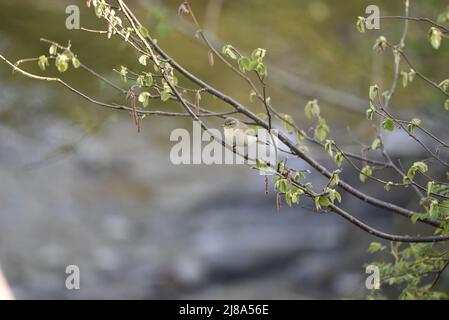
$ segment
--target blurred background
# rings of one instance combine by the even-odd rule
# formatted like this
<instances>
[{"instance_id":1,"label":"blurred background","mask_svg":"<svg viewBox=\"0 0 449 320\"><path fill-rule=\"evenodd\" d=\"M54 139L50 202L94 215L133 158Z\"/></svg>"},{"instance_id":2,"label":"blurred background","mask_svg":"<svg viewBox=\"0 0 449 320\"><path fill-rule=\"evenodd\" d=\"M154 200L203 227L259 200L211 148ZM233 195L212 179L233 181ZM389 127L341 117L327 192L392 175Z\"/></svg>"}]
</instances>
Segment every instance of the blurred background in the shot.
<instances>
[{"instance_id":1,"label":"blurred background","mask_svg":"<svg viewBox=\"0 0 449 320\"><path fill-rule=\"evenodd\" d=\"M173 166L170 161L170 131L179 127L192 128L189 120L149 117L142 122L142 132L138 134L129 114L102 110L55 84L36 82L13 73L6 64L0 63L0 264L17 298L62 299L100 298L277 299L325 299L362 298L366 297L364 264L373 259L365 250L373 238L332 214L319 215L309 210L309 204L276 212L275 194L265 195L263 178L244 166ZM391 84L393 59L391 52L379 55L372 51L374 40L383 33L390 42L397 43L402 31L401 21L382 21L381 30L359 34L354 27L356 19L372 1L291 0L271 1L245 0L190 0L195 13L214 43L220 47L228 43L245 52L261 47L267 49L269 94L277 109L290 113L303 126L311 126L303 120L303 108L308 100L317 98L331 128L332 138L349 150L358 151L361 143L371 144L375 129L365 120L368 86L375 82L386 91ZM0 0L0 52L12 61L46 54L49 46L39 41L41 37L64 43L71 39L73 49L83 63L117 82L121 79L111 70L122 65L138 68L137 55L117 38L107 40L106 36L65 29L65 6L77 3L81 9L81 26L93 29L106 29L83 1L25 0L12 1ZM217 61L214 67L208 66L206 49L194 35L195 29L188 17L177 17L176 12L181 1L129 0L129 4L167 52L196 75L247 105L255 112L263 112L263 106L249 103L249 89ZM418 79L405 89L400 86L392 102L392 110L403 117L421 117L429 128L446 139L448 114L443 109L444 98ZM411 23L407 46L409 56L424 74L439 82L447 77L448 43L444 41L440 51L435 51L427 42L428 25ZM346 196L344 206L369 223L386 231L401 233L421 230L407 222ZM81 70L72 70L62 76L77 88L103 101L123 103L123 98ZM387 147L395 157L402 157L405 165L422 151L402 134L387 135ZM447 7L448 1L412 1L411 15L434 18ZM366 184L362 190L412 208L411 197L403 193L385 193L382 186ZM70 291L65 288L65 268L69 265L80 266L82 289ZM383 15L403 15L402 1L376 1ZM203 103L215 110L224 110L217 100L205 98ZM179 107L154 102L150 107L178 111ZM344 178L358 184L358 174L348 173ZM23 68L40 73L34 63ZM221 123L211 121L212 126L221 127ZM326 156L316 153L325 164ZM312 181L322 182L315 174Z\"/></svg>"}]
</instances>

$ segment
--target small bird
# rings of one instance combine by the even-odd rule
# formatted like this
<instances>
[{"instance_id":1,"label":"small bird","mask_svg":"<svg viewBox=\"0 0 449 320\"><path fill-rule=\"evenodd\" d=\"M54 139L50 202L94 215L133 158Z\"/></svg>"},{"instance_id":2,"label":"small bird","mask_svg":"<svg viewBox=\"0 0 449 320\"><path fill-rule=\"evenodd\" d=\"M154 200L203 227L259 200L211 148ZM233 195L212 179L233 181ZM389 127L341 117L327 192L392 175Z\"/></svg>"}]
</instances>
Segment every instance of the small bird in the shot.
<instances>
[{"instance_id":1,"label":"small bird","mask_svg":"<svg viewBox=\"0 0 449 320\"><path fill-rule=\"evenodd\" d=\"M293 153L278 147L279 141L276 136L270 135L266 130L266 134L262 135L262 140L258 135L256 130L239 120L231 117L227 117L223 125L225 141L233 146L246 147L252 146L256 143L258 148L263 147L270 146L271 149L275 145L275 149L281 152L288 154L293 155ZM263 136L265 136L266 140L263 139Z\"/></svg>"},{"instance_id":2,"label":"small bird","mask_svg":"<svg viewBox=\"0 0 449 320\"><path fill-rule=\"evenodd\" d=\"M269 166L276 163L284 165L286 160L282 160L280 163L277 160L277 151L292 155L294 155L294 153L278 147L279 140L271 134L268 134L267 141L260 139L256 132L256 130L239 120L231 117L227 117L223 125L224 131L225 142L230 143L233 147L235 153L235 147L248 147L257 144L257 148L262 146L265 151L267 146L272 150L274 150L274 154L275 158L272 158L272 153L270 152L263 154L257 153L256 159L264 161ZM310 170L306 169L307 170L299 170L299 172L305 172L311 174Z\"/></svg>"},{"instance_id":3,"label":"small bird","mask_svg":"<svg viewBox=\"0 0 449 320\"><path fill-rule=\"evenodd\" d=\"M224 130L225 141L232 144L234 146L244 146L246 147L258 142L260 142L258 138L255 130L239 120L231 117L226 118L223 126Z\"/></svg>"}]
</instances>

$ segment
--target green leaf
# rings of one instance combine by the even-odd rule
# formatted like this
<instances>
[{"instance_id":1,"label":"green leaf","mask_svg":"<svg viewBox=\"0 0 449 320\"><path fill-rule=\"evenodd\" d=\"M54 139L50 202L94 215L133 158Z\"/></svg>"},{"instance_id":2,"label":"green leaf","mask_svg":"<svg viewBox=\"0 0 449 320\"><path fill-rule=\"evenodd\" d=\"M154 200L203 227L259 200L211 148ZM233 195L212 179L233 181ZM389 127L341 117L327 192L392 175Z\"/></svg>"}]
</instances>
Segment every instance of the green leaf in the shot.
<instances>
[{"instance_id":1,"label":"green leaf","mask_svg":"<svg viewBox=\"0 0 449 320\"><path fill-rule=\"evenodd\" d=\"M153 77L151 73L146 73L145 76L145 85L149 87L151 87L153 84Z\"/></svg>"},{"instance_id":2,"label":"green leaf","mask_svg":"<svg viewBox=\"0 0 449 320\"><path fill-rule=\"evenodd\" d=\"M73 56L72 59L72 64L75 69L78 69L81 65L80 61L79 60L76 56Z\"/></svg>"},{"instance_id":3,"label":"green leaf","mask_svg":"<svg viewBox=\"0 0 449 320\"><path fill-rule=\"evenodd\" d=\"M285 196L285 200L286 204L290 207L292 207L292 198L290 193L286 193Z\"/></svg>"},{"instance_id":4,"label":"green leaf","mask_svg":"<svg viewBox=\"0 0 449 320\"><path fill-rule=\"evenodd\" d=\"M259 49L255 49L252 53L251 56L253 60L257 60L260 61L265 57L266 53L266 49L258 48Z\"/></svg>"},{"instance_id":5,"label":"green leaf","mask_svg":"<svg viewBox=\"0 0 449 320\"><path fill-rule=\"evenodd\" d=\"M245 72L250 71L250 66L251 60L250 62L249 58L243 56L239 58L238 63L240 70L240 71L244 73Z\"/></svg>"},{"instance_id":6,"label":"green leaf","mask_svg":"<svg viewBox=\"0 0 449 320\"><path fill-rule=\"evenodd\" d=\"M404 71L401 72L402 83L404 88L407 87L409 80L409 73L408 73Z\"/></svg>"},{"instance_id":7,"label":"green leaf","mask_svg":"<svg viewBox=\"0 0 449 320\"><path fill-rule=\"evenodd\" d=\"M429 214L429 218L434 221L438 219L439 215L439 207L438 202L436 199L432 199L430 202L428 213Z\"/></svg>"},{"instance_id":8,"label":"green leaf","mask_svg":"<svg viewBox=\"0 0 449 320\"><path fill-rule=\"evenodd\" d=\"M128 70L125 66L121 66L120 72L119 72L122 78L122 80L125 84L127 82L127 78Z\"/></svg>"},{"instance_id":9,"label":"green leaf","mask_svg":"<svg viewBox=\"0 0 449 320\"><path fill-rule=\"evenodd\" d=\"M379 36L381 37L377 38L375 43L373 47L373 50L377 52L377 53L381 53L385 51L387 47L387 39L383 36Z\"/></svg>"},{"instance_id":10,"label":"green leaf","mask_svg":"<svg viewBox=\"0 0 449 320\"><path fill-rule=\"evenodd\" d=\"M100 18L102 15L102 8L100 6L96 6L98 7L95 7L95 13L98 18Z\"/></svg>"},{"instance_id":11,"label":"green leaf","mask_svg":"<svg viewBox=\"0 0 449 320\"><path fill-rule=\"evenodd\" d=\"M410 82L413 82L414 78L415 78L416 72L414 69L411 69L408 74L408 78Z\"/></svg>"},{"instance_id":12,"label":"green leaf","mask_svg":"<svg viewBox=\"0 0 449 320\"><path fill-rule=\"evenodd\" d=\"M416 213L412 215L411 220L413 224L417 224L415 223L419 220L423 220L427 218L427 214L420 213Z\"/></svg>"},{"instance_id":13,"label":"green leaf","mask_svg":"<svg viewBox=\"0 0 449 320\"><path fill-rule=\"evenodd\" d=\"M426 192L429 197L432 192L435 182L433 181L429 181L427 184Z\"/></svg>"},{"instance_id":14,"label":"green leaf","mask_svg":"<svg viewBox=\"0 0 449 320\"><path fill-rule=\"evenodd\" d=\"M294 180L296 182L297 182L301 179L305 179L306 178L304 174L302 173L304 172L298 171L295 173Z\"/></svg>"},{"instance_id":15,"label":"green leaf","mask_svg":"<svg viewBox=\"0 0 449 320\"><path fill-rule=\"evenodd\" d=\"M315 197L314 199L315 205L316 212L317 211L321 210L321 206L319 202L319 197Z\"/></svg>"},{"instance_id":16,"label":"green leaf","mask_svg":"<svg viewBox=\"0 0 449 320\"><path fill-rule=\"evenodd\" d=\"M68 70L68 62L69 58L64 54L58 54L56 59L55 62L55 66L57 67L58 71L62 73Z\"/></svg>"},{"instance_id":17,"label":"green leaf","mask_svg":"<svg viewBox=\"0 0 449 320\"><path fill-rule=\"evenodd\" d=\"M145 38L148 37L149 33L148 28L147 30L144 26L140 25L138 28L139 33Z\"/></svg>"},{"instance_id":18,"label":"green leaf","mask_svg":"<svg viewBox=\"0 0 449 320\"><path fill-rule=\"evenodd\" d=\"M342 202L342 198L340 193L336 192L335 194L335 198L340 204Z\"/></svg>"},{"instance_id":19,"label":"green leaf","mask_svg":"<svg viewBox=\"0 0 449 320\"><path fill-rule=\"evenodd\" d=\"M406 184L410 184L411 183L411 179L407 176L404 176L403 179L403 183Z\"/></svg>"},{"instance_id":20,"label":"green leaf","mask_svg":"<svg viewBox=\"0 0 449 320\"><path fill-rule=\"evenodd\" d=\"M320 206L324 207L328 207L331 203L331 201L326 197L322 196L321 195L318 199Z\"/></svg>"},{"instance_id":21,"label":"green leaf","mask_svg":"<svg viewBox=\"0 0 449 320\"><path fill-rule=\"evenodd\" d=\"M286 193L288 190L288 181L285 179L281 179L280 182L280 190L282 193Z\"/></svg>"},{"instance_id":22,"label":"green leaf","mask_svg":"<svg viewBox=\"0 0 449 320\"><path fill-rule=\"evenodd\" d=\"M142 92L139 94L138 101L142 103L143 107L145 107L146 108L149 104L150 93L146 92Z\"/></svg>"},{"instance_id":23,"label":"green leaf","mask_svg":"<svg viewBox=\"0 0 449 320\"><path fill-rule=\"evenodd\" d=\"M426 163L422 162L415 162L413 166L417 168L421 173L426 173L428 170L428 165Z\"/></svg>"},{"instance_id":24,"label":"green leaf","mask_svg":"<svg viewBox=\"0 0 449 320\"><path fill-rule=\"evenodd\" d=\"M256 60L252 60L250 63L249 68L250 71L257 71L257 68L260 62Z\"/></svg>"},{"instance_id":25,"label":"green leaf","mask_svg":"<svg viewBox=\"0 0 449 320\"><path fill-rule=\"evenodd\" d=\"M232 59L232 60L236 60L238 58L237 53L237 52L234 47L230 45L225 45L227 46L224 46L222 51L224 55Z\"/></svg>"},{"instance_id":26,"label":"green leaf","mask_svg":"<svg viewBox=\"0 0 449 320\"><path fill-rule=\"evenodd\" d=\"M340 179L339 175L341 172L341 170L337 170L335 171L334 171L331 179L329 183L332 186L338 186L340 181Z\"/></svg>"},{"instance_id":27,"label":"green leaf","mask_svg":"<svg viewBox=\"0 0 449 320\"><path fill-rule=\"evenodd\" d=\"M164 81L163 90L161 94L161 101L165 102L169 100L171 97L171 89L169 85L165 82Z\"/></svg>"},{"instance_id":28,"label":"green leaf","mask_svg":"<svg viewBox=\"0 0 449 320\"><path fill-rule=\"evenodd\" d=\"M145 76L141 75L137 77L136 82L136 83L139 87L140 88L144 86L144 77Z\"/></svg>"},{"instance_id":29,"label":"green leaf","mask_svg":"<svg viewBox=\"0 0 449 320\"><path fill-rule=\"evenodd\" d=\"M289 123L293 123L294 120L292 116L287 114L284 114L283 117L284 120L283 123L285 129L290 135L293 131L294 133L294 127Z\"/></svg>"},{"instance_id":30,"label":"green leaf","mask_svg":"<svg viewBox=\"0 0 449 320\"><path fill-rule=\"evenodd\" d=\"M261 160L257 159L256 160L256 168L259 169L265 168L268 167L267 163Z\"/></svg>"},{"instance_id":31,"label":"green leaf","mask_svg":"<svg viewBox=\"0 0 449 320\"><path fill-rule=\"evenodd\" d=\"M317 100L312 100L307 103L305 107L305 114L308 119L312 119L314 117L319 117L320 115L320 108Z\"/></svg>"},{"instance_id":32,"label":"green leaf","mask_svg":"<svg viewBox=\"0 0 449 320\"><path fill-rule=\"evenodd\" d=\"M393 50L394 60L396 65L398 65L400 62L401 55L401 51L398 47L394 47Z\"/></svg>"},{"instance_id":33,"label":"green leaf","mask_svg":"<svg viewBox=\"0 0 449 320\"><path fill-rule=\"evenodd\" d=\"M407 130L409 134L413 134L414 129L421 124L421 120L417 118L412 119L411 121L407 126Z\"/></svg>"},{"instance_id":34,"label":"green leaf","mask_svg":"<svg viewBox=\"0 0 449 320\"><path fill-rule=\"evenodd\" d=\"M330 206L332 202L326 197L322 196L318 196L314 198L315 206L316 210L318 211L322 209L322 207L326 207Z\"/></svg>"},{"instance_id":35,"label":"green leaf","mask_svg":"<svg viewBox=\"0 0 449 320\"><path fill-rule=\"evenodd\" d=\"M258 63L256 67L256 72L262 77L266 76L267 74L267 70L266 66L262 63ZM251 71L251 68L250 69Z\"/></svg>"},{"instance_id":36,"label":"green leaf","mask_svg":"<svg viewBox=\"0 0 449 320\"><path fill-rule=\"evenodd\" d=\"M287 205L291 207L293 203L294 204L299 204L299 196L305 193L300 189L296 187L292 187L285 195L285 198Z\"/></svg>"},{"instance_id":37,"label":"green leaf","mask_svg":"<svg viewBox=\"0 0 449 320\"><path fill-rule=\"evenodd\" d=\"M282 193L286 193L288 190L288 183L287 179L280 179L276 181L275 186L274 185L275 190L279 190Z\"/></svg>"},{"instance_id":38,"label":"green leaf","mask_svg":"<svg viewBox=\"0 0 449 320\"><path fill-rule=\"evenodd\" d=\"M439 29L435 27L431 27L428 34L428 38L430 43L434 49L439 49L442 39L442 31Z\"/></svg>"},{"instance_id":39,"label":"green leaf","mask_svg":"<svg viewBox=\"0 0 449 320\"><path fill-rule=\"evenodd\" d=\"M368 177L372 176L372 167L368 165L365 165L362 169L360 174L359 175L360 181L363 183L365 183L366 179L366 177Z\"/></svg>"},{"instance_id":40,"label":"green leaf","mask_svg":"<svg viewBox=\"0 0 449 320\"><path fill-rule=\"evenodd\" d=\"M370 103L370 107L367 109L366 114L367 120L371 120L373 119L373 115L376 113L376 109L374 105L373 105L371 101Z\"/></svg>"},{"instance_id":41,"label":"green leaf","mask_svg":"<svg viewBox=\"0 0 449 320\"><path fill-rule=\"evenodd\" d=\"M301 189L294 186L290 189L289 193L291 193L292 197L292 202L295 204L299 204L299 200L300 196L304 194L305 192Z\"/></svg>"},{"instance_id":42,"label":"green leaf","mask_svg":"<svg viewBox=\"0 0 449 320\"><path fill-rule=\"evenodd\" d=\"M377 150L380 146L381 144L381 140L378 138L376 138L373 142L371 146L372 151L373 150Z\"/></svg>"},{"instance_id":43,"label":"green leaf","mask_svg":"<svg viewBox=\"0 0 449 320\"><path fill-rule=\"evenodd\" d=\"M394 121L390 118L386 118L382 123L382 127L383 129L391 132L394 131L395 127L395 125Z\"/></svg>"},{"instance_id":44,"label":"green leaf","mask_svg":"<svg viewBox=\"0 0 449 320\"><path fill-rule=\"evenodd\" d=\"M419 162L415 162L409 169L407 173L407 177L411 180L414 178L417 172L426 173L428 170L428 165L425 163L421 161Z\"/></svg>"},{"instance_id":45,"label":"green leaf","mask_svg":"<svg viewBox=\"0 0 449 320\"><path fill-rule=\"evenodd\" d=\"M444 107L446 111L449 111L449 100L448 98L445 102Z\"/></svg>"},{"instance_id":46,"label":"green leaf","mask_svg":"<svg viewBox=\"0 0 449 320\"><path fill-rule=\"evenodd\" d=\"M412 124L416 126L422 125L420 124L422 123L421 119L417 118L413 118L411 121Z\"/></svg>"},{"instance_id":47,"label":"green leaf","mask_svg":"<svg viewBox=\"0 0 449 320\"><path fill-rule=\"evenodd\" d=\"M339 152L335 155L334 159L336 163L339 167L342 165L344 158L343 154L340 152Z\"/></svg>"},{"instance_id":48,"label":"green leaf","mask_svg":"<svg viewBox=\"0 0 449 320\"><path fill-rule=\"evenodd\" d=\"M49 49L50 56L51 55L56 55L57 53L58 48L56 44L52 44Z\"/></svg>"},{"instance_id":49,"label":"green leaf","mask_svg":"<svg viewBox=\"0 0 449 320\"><path fill-rule=\"evenodd\" d=\"M326 140L324 147L325 150L332 158L334 154L333 150L333 147L335 143L333 140Z\"/></svg>"},{"instance_id":50,"label":"green leaf","mask_svg":"<svg viewBox=\"0 0 449 320\"><path fill-rule=\"evenodd\" d=\"M326 192L328 193L329 199L332 202L330 203L334 203L336 199L339 202L341 202L341 195L335 190L330 188L326 188Z\"/></svg>"},{"instance_id":51,"label":"green leaf","mask_svg":"<svg viewBox=\"0 0 449 320\"><path fill-rule=\"evenodd\" d=\"M376 98L378 94L379 89L377 85L372 85L371 87L370 85L369 92L369 97L370 101L374 101Z\"/></svg>"},{"instance_id":52,"label":"green leaf","mask_svg":"<svg viewBox=\"0 0 449 320\"><path fill-rule=\"evenodd\" d=\"M320 118L320 121L318 125L315 130L315 137L320 141L324 141L329 133L330 131L329 127L328 127L324 118Z\"/></svg>"},{"instance_id":53,"label":"green leaf","mask_svg":"<svg viewBox=\"0 0 449 320\"><path fill-rule=\"evenodd\" d=\"M146 66L147 66L147 60L148 56L146 55L141 55L138 60L141 65Z\"/></svg>"},{"instance_id":54,"label":"green leaf","mask_svg":"<svg viewBox=\"0 0 449 320\"><path fill-rule=\"evenodd\" d=\"M448 90L449 86L449 79L446 79L444 80L438 85L441 90L446 91Z\"/></svg>"},{"instance_id":55,"label":"green leaf","mask_svg":"<svg viewBox=\"0 0 449 320\"><path fill-rule=\"evenodd\" d=\"M38 61L38 65L41 70L45 71L47 66L49 66L49 62L47 57L44 55L43 55L39 57Z\"/></svg>"},{"instance_id":56,"label":"green leaf","mask_svg":"<svg viewBox=\"0 0 449 320\"><path fill-rule=\"evenodd\" d=\"M251 103L255 101L253 100L257 97L257 93L253 90L250 92L249 99Z\"/></svg>"},{"instance_id":57,"label":"green leaf","mask_svg":"<svg viewBox=\"0 0 449 320\"><path fill-rule=\"evenodd\" d=\"M385 184L384 188L387 192L391 191L391 187L392 188L394 184L391 182L387 182L389 183Z\"/></svg>"},{"instance_id":58,"label":"green leaf","mask_svg":"<svg viewBox=\"0 0 449 320\"><path fill-rule=\"evenodd\" d=\"M357 30L361 33L365 33L366 29L366 19L364 17L360 16L357 19L356 26Z\"/></svg>"},{"instance_id":59,"label":"green leaf","mask_svg":"<svg viewBox=\"0 0 449 320\"><path fill-rule=\"evenodd\" d=\"M94 0L93 3L95 7L95 13L98 18L101 18L104 10L106 6L106 3L103 1Z\"/></svg>"},{"instance_id":60,"label":"green leaf","mask_svg":"<svg viewBox=\"0 0 449 320\"><path fill-rule=\"evenodd\" d=\"M419 161L421 162L415 162L413 165L413 167L417 169L418 171L422 173L426 173L428 170L428 165L426 163Z\"/></svg>"},{"instance_id":61,"label":"green leaf","mask_svg":"<svg viewBox=\"0 0 449 320\"><path fill-rule=\"evenodd\" d=\"M369 252L367 253L374 253L380 251L382 251L386 249L387 248L380 243L376 242L372 242L369 247L367 251Z\"/></svg>"}]
</instances>

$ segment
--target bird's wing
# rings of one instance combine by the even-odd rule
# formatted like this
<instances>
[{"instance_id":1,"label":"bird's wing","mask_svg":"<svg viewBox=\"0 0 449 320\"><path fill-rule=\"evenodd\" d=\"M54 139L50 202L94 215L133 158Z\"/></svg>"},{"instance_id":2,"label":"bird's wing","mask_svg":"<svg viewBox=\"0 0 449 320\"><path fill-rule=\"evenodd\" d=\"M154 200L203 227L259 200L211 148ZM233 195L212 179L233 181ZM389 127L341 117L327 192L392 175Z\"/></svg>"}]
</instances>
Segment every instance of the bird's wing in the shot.
<instances>
[{"instance_id":1,"label":"bird's wing","mask_svg":"<svg viewBox=\"0 0 449 320\"><path fill-rule=\"evenodd\" d=\"M245 129L244 132L246 135L251 136L257 137L256 131L252 128L249 128L249 127Z\"/></svg>"}]
</instances>

